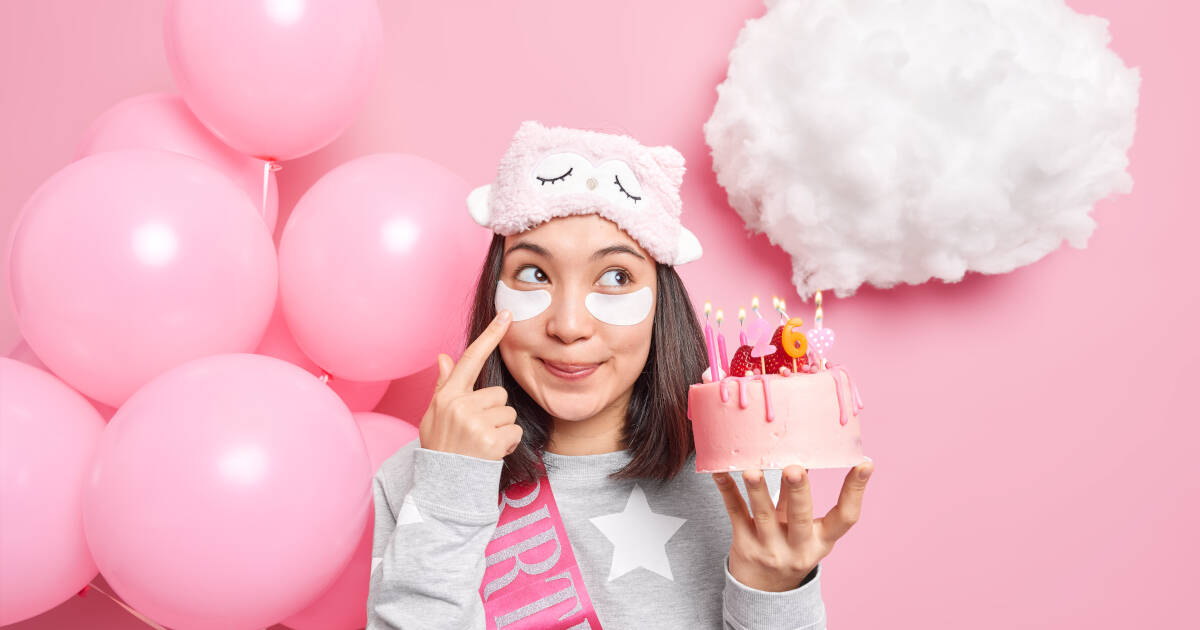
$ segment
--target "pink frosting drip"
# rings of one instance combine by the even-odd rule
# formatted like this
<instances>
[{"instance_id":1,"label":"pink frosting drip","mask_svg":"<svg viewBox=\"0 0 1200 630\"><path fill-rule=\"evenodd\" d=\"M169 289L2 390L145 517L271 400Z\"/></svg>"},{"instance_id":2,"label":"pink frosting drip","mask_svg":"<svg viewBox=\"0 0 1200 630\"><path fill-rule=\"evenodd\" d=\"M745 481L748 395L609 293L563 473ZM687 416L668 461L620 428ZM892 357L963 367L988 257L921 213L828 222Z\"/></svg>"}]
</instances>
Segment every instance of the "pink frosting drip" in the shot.
<instances>
[{"instance_id":1,"label":"pink frosting drip","mask_svg":"<svg viewBox=\"0 0 1200 630\"><path fill-rule=\"evenodd\" d=\"M774 417L773 410L771 403L767 378L767 375L763 374L757 377L762 381L764 397L764 404L766 415L766 420L769 422L773 421Z\"/></svg>"},{"instance_id":2,"label":"pink frosting drip","mask_svg":"<svg viewBox=\"0 0 1200 630\"><path fill-rule=\"evenodd\" d=\"M846 425L848 421L847 413L840 380L835 371L839 371L845 374L847 383L851 391L854 404L853 415L857 416L859 411L863 408L863 404L857 388L855 387L849 371L842 364L834 364L829 366L828 371L834 380L835 388L837 395L839 407L839 421L842 426Z\"/></svg>"},{"instance_id":3,"label":"pink frosting drip","mask_svg":"<svg viewBox=\"0 0 1200 630\"><path fill-rule=\"evenodd\" d=\"M754 377L741 377L728 375L719 382L718 387L722 403L727 403L729 399L729 393L725 388L726 381L733 380L738 384L738 400L740 408L745 409L748 405L748 400L744 385L745 381L749 380Z\"/></svg>"},{"instance_id":4,"label":"pink frosting drip","mask_svg":"<svg viewBox=\"0 0 1200 630\"><path fill-rule=\"evenodd\" d=\"M750 376L741 377L729 375L721 379L718 384L721 401L726 404L729 400L729 392L725 389L726 382L732 379L737 382L739 407L743 409L747 408L749 402L745 388L746 382L750 380L760 380L763 386L765 415L768 422L774 421L774 414L769 389L767 375L756 373ZM839 422L844 427L848 422L846 398L843 394L840 380L837 376L836 371L844 373L849 386L854 407L851 413L856 416L863 407L862 401L858 391L847 368L840 364L830 364L827 370L833 378L837 395L839 408ZM794 374L784 367L780 374L784 379Z\"/></svg>"},{"instance_id":5,"label":"pink frosting drip","mask_svg":"<svg viewBox=\"0 0 1200 630\"><path fill-rule=\"evenodd\" d=\"M739 408L743 409L747 408L749 402L747 392L745 388L747 381L758 380L762 382L764 390L764 401L766 420L769 422L774 419L773 406L772 408L766 375L760 374L753 374L753 375L741 377L733 376L726 376L720 381L718 386L722 403L727 403L729 399L729 394L724 387L727 381L732 380L736 381L738 388L738 400Z\"/></svg>"}]
</instances>

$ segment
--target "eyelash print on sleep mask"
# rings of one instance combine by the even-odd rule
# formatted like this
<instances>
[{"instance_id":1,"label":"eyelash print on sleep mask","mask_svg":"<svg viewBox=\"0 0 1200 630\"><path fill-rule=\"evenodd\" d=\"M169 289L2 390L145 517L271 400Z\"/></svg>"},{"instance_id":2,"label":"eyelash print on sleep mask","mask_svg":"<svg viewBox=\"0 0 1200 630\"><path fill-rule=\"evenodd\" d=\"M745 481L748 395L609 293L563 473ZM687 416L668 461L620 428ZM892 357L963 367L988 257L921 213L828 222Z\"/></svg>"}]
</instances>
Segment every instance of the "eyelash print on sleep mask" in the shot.
<instances>
[{"instance_id":1,"label":"eyelash print on sleep mask","mask_svg":"<svg viewBox=\"0 0 1200 630\"><path fill-rule=\"evenodd\" d=\"M585 305L591 314L599 320L612 325L634 325L640 323L649 315L653 302L654 296L650 287L645 286L640 289L631 293L619 294L589 293L585 299Z\"/></svg>"},{"instance_id":2,"label":"eyelash print on sleep mask","mask_svg":"<svg viewBox=\"0 0 1200 630\"><path fill-rule=\"evenodd\" d=\"M509 287L502 281L498 281L495 299L495 305L497 312L507 308L512 313L514 322L531 318L537 316L548 308L551 302L551 294L544 289L530 290L516 290Z\"/></svg>"},{"instance_id":3,"label":"eyelash print on sleep mask","mask_svg":"<svg viewBox=\"0 0 1200 630\"><path fill-rule=\"evenodd\" d=\"M682 204L679 192L685 169L683 154L670 145L644 146L630 136L556 126L550 128L530 119L521 123L499 165L497 176L492 183L474 188L465 201L473 221L503 236L521 233L557 216L597 214L619 226L658 262L675 266L699 259L703 250L696 236L680 224Z\"/></svg>"}]
</instances>

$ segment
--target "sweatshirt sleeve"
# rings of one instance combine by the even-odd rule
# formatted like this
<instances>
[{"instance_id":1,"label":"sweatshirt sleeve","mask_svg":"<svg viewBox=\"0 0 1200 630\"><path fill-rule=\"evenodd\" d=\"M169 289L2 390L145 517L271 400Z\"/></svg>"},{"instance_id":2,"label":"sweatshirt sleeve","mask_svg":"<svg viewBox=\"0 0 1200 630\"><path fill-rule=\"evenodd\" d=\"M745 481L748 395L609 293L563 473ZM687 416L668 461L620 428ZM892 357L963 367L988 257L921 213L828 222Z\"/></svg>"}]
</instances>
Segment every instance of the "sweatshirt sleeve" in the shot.
<instances>
[{"instance_id":1,"label":"sweatshirt sleeve","mask_svg":"<svg viewBox=\"0 0 1200 630\"><path fill-rule=\"evenodd\" d=\"M375 517L371 577L367 604L368 622L365 630L406 630L418 628L484 629L484 611L478 589L485 571L484 552L499 519L498 486L503 462L425 449L415 445L398 451L376 474L373 482Z\"/></svg>"},{"instance_id":2,"label":"sweatshirt sleeve","mask_svg":"<svg viewBox=\"0 0 1200 630\"><path fill-rule=\"evenodd\" d=\"M826 630L826 616L819 583L821 567L819 563L800 586L789 591L779 592L768 592L752 588L737 581L729 571L727 556L725 566L725 584L723 596L723 615L725 626L728 630Z\"/></svg>"}]
</instances>

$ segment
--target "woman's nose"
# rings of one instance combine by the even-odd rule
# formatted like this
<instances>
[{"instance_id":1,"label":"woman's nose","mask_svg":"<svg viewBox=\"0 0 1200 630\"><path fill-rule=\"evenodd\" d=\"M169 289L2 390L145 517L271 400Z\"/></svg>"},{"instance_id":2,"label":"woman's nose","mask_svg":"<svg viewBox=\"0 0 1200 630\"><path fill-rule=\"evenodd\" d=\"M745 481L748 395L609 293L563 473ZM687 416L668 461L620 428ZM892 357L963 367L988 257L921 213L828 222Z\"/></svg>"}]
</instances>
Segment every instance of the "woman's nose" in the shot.
<instances>
[{"instance_id":1,"label":"woman's nose","mask_svg":"<svg viewBox=\"0 0 1200 630\"><path fill-rule=\"evenodd\" d=\"M550 308L551 312L547 322L547 334L559 338L562 342L567 344L590 337L594 331L594 319L585 306L585 292L566 290L555 296Z\"/></svg>"}]
</instances>

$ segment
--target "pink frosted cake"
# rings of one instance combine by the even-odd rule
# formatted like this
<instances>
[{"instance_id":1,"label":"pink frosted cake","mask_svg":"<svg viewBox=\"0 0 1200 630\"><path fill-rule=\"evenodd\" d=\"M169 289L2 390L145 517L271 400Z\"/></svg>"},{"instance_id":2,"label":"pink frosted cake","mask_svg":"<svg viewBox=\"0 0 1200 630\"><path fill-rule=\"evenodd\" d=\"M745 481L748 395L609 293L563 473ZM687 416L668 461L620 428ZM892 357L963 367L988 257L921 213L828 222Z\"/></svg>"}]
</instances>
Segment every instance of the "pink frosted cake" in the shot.
<instances>
[{"instance_id":1,"label":"pink frosted cake","mask_svg":"<svg viewBox=\"0 0 1200 630\"><path fill-rule=\"evenodd\" d=\"M803 322L797 318L788 319L771 334L760 318L748 339L743 332L741 345L730 362L725 360L723 337L710 354L710 365L718 366L719 382L711 382L706 370L704 382L690 386L688 415L692 423L695 440L697 473L750 469L779 469L795 463L808 468L852 467L864 461L859 416L863 403L847 369L839 364L829 364L824 355L833 342L832 329L820 328L820 308L818 299L818 327L803 335L798 327ZM706 336L713 347L711 329L706 325Z\"/></svg>"}]
</instances>

